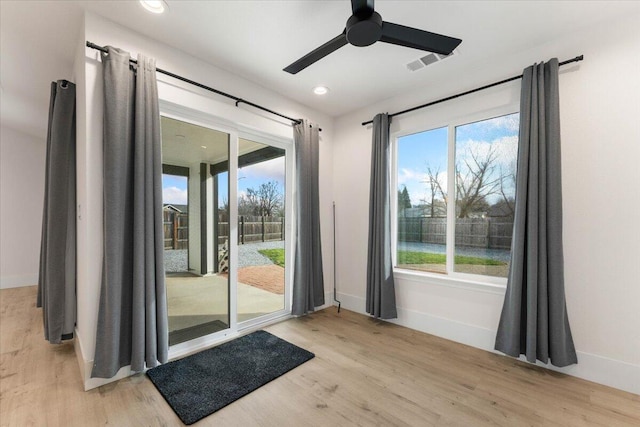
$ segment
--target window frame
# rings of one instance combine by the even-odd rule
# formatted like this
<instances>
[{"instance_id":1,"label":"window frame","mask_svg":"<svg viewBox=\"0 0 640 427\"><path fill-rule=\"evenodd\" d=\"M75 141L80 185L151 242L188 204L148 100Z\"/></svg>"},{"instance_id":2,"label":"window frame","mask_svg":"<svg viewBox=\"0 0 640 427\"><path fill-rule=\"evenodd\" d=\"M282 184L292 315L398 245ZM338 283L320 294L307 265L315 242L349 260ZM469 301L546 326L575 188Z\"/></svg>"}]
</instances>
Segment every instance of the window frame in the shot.
<instances>
[{"instance_id":1,"label":"window frame","mask_svg":"<svg viewBox=\"0 0 640 427\"><path fill-rule=\"evenodd\" d=\"M400 138L414 134L447 127L447 194L455 194L455 133L456 127L517 113L519 113L519 103L510 103L500 107L458 116L450 120L428 121L421 126L392 132L390 138L392 142L390 180L391 190L391 224L392 262L394 276L401 279L414 280L428 279L442 284L459 286L476 289L482 287L491 292L502 290L506 288L507 278L503 277L457 272L454 269L455 243L455 203L447 203L446 240L446 273L406 269L397 267L398 226L398 199L397 195L398 183L398 147Z\"/></svg>"}]
</instances>

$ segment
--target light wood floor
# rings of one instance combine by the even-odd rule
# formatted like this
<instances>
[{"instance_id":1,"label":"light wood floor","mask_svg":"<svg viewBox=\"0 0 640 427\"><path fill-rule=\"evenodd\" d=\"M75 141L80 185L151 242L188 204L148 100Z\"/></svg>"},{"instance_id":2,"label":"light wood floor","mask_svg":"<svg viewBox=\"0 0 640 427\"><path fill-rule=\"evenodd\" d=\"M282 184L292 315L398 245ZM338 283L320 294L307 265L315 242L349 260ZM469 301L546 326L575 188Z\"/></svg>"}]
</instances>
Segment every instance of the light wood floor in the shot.
<instances>
[{"instance_id":1,"label":"light wood floor","mask_svg":"<svg viewBox=\"0 0 640 427\"><path fill-rule=\"evenodd\" d=\"M306 317L286 321L266 328L270 332L315 353L315 358L198 423L203 426L347 426L351 425L410 426L480 426L491 425L514 426L544 425L569 426L640 426L640 396L627 393L546 370L493 354L343 310L339 315L334 307ZM182 424L145 375L137 375L88 392L83 391L72 344L53 346L43 340L40 310L35 308L35 287L0 290L0 426L178 426Z\"/></svg>"}]
</instances>

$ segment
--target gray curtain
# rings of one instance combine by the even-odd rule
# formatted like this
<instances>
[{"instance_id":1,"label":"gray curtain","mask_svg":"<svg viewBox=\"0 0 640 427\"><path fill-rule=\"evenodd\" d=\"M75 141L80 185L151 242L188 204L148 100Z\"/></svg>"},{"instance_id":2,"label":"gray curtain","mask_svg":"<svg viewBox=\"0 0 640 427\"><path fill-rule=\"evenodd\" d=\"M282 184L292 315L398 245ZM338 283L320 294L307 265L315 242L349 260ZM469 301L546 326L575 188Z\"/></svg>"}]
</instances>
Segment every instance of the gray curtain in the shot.
<instances>
[{"instance_id":1,"label":"gray curtain","mask_svg":"<svg viewBox=\"0 0 640 427\"><path fill-rule=\"evenodd\" d=\"M76 184L76 161L75 157L76 141L75 102L76 89L75 84L62 80L51 83L51 91L47 140L44 205L43 214L38 287L37 306L43 308L44 337L52 343L60 343L62 339L72 339L75 326L76 314L76 224L75 216Z\"/></svg>"},{"instance_id":2,"label":"gray curtain","mask_svg":"<svg viewBox=\"0 0 640 427\"><path fill-rule=\"evenodd\" d=\"M367 291L366 302L367 312L376 318L389 319L397 317L394 280L391 253L390 195L390 146L389 135L390 119L388 114L377 114L373 120L373 126L369 218L369 237L367 271Z\"/></svg>"},{"instance_id":3,"label":"gray curtain","mask_svg":"<svg viewBox=\"0 0 640 427\"><path fill-rule=\"evenodd\" d=\"M163 246L160 119L154 60L139 55L136 70L129 66L129 53L109 47L108 52L102 54L104 77L103 189L104 213L104 255L94 363L92 377L111 378L122 367L130 365L133 371L141 371L167 361L168 345L168 327L163 258Z\"/></svg>"},{"instance_id":4,"label":"gray curtain","mask_svg":"<svg viewBox=\"0 0 640 427\"><path fill-rule=\"evenodd\" d=\"M296 215L297 227L295 247L294 273L292 311L292 315L304 315L325 303L320 228L319 201L319 130L317 125L311 124L305 119L299 124L294 125L294 135L296 170Z\"/></svg>"},{"instance_id":5,"label":"gray curtain","mask_svg":"<svg viewBox=\"0 0 640 427\"><path fill-rule=\"evenodd\" d=\"M540 361L558 366L566 366L578 362L569 324L565 300L563 258L562 225L561 158L558 82L558 61L554 58L546 64L542 63L526 68L523 74L521 96L519 141L515 214L510 266L507 289L497 334L495 349L515 357L524 354L529 362Z\"/></svg>"}]
</instances>

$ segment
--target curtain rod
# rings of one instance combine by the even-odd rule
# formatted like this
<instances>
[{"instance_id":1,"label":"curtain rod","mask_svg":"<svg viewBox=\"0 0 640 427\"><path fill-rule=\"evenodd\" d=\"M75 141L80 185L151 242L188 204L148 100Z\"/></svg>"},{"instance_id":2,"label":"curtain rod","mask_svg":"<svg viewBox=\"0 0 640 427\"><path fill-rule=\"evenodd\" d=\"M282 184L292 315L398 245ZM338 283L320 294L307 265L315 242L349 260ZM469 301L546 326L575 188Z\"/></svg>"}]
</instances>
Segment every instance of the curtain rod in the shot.
<instances>
[{"instance_id":1,"label":"curtain rod","mask_svg":"<svg viewBox=\"0 0 640 427\"><path fill-rule=\"evenodd\" d=\"M209 91L234 100L236 108L241 103L245 104L288 120L296 124L302 123L301 120L295 119L269 109L254 103L232 95L189 79L165 70L156 67L156 71L160 73ZM86 45L87 47L107 53L108 52L107 48L95 44L87 40ZM137 65L137 60L130 58L130 62Z\"/></svg>"},{"instance_id":2,"label":"curtain rod","mask_svg":"<svg viewBox=\"0 0 640 427\"><path fill-rule=\"evenodd\" d=\"M512 77L464 92L460 93L434 101L417 106L391 114L389 114L389 118L410 112L460 97L486 89L523 78L522 74ZM559 66L565 65L570 63L582 61L584 58L583 54L574 58L559 63ZM373 123L373 120L361 123L364 126Z\"/></svg>"}]
</instances>

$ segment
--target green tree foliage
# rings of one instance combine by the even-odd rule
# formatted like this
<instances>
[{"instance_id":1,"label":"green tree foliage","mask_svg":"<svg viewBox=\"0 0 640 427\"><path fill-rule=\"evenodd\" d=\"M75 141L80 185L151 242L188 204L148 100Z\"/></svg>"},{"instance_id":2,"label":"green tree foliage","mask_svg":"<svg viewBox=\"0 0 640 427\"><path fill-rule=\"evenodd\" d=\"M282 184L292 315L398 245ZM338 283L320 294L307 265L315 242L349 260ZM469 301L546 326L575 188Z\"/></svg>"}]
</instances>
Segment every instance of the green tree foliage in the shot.
<instances>
[{"instance_id":1,"label":"green tree foliage","mask_svg":"<svg viewBox=\"0 0 640 427\"><path fill-rule=\"evenodd\" d=\"M403 190L398 190L398 211L400 215L407 209L412 207L410 196L406 186L403 186Z\"/></svg>"}]
</instances>

